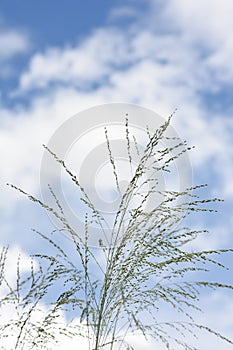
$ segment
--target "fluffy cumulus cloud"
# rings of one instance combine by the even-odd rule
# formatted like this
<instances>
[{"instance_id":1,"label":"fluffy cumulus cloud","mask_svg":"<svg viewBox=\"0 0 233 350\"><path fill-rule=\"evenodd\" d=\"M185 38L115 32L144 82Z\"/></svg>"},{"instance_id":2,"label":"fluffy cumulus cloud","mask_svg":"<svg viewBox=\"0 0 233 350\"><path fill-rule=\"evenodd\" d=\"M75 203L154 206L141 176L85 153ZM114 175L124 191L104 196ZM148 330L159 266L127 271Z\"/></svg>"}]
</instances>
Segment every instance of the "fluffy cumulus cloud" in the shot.
<instances>
[{"instance_id":1,"label":"fluffy cumulus cloud","mask_svg":"<svg viewBox=\"0 0 233 350\"><path fill-rule=\"evenodd\" d=\"M209 68L215 74L219 82L231 82L233 72L231 62L233 43L232 35L233 29L233 24L231 18L231 14L233 10L233 3L229 0L218 1L204 0L201 5L197 2L190 0L186 1L186 6L183 6L182 1L178 0L172 0L166 8L166 13L170 20L174 23L175 27L179 29L187 39L193 42L197 45L202 45L205 49L210 50L211 54L207 58L206 62ZM228 32L231 35L227 35Z\"/></svg>"},{"instance_id":2,"label":"fluffy cumulus cloud","mask_svg":"<svg viewBox=\"0 0 233 350\"><path fill-rule=\"evenodd\" d=\"M65 48L50 48L44 53L37 53L31 60L29 70L23 74L20 80L21 89L26 90L34 88L44 88L52 82L71 84L71 83L78 87L82 87L84 88L90 84L101 82L111 71L111 65L115 66L117 57L119 57L119 61L122 65L122 58L119 54L123 45L123 35L113 30L108 31L104 30L99 30L90 38L89 38L75 47ZM99 55L95 55L97 51Z\"/></svg>"},{"instance_id":3,"label":"fluffy cumulus cloud","mask_svg":"<svg viewBox=\"0 0 233 350\"><path fill-rule=\"evenodd\" d=\"M113 10L109 18L108 26L97 29L78 42L69 45L48 47L33 54L19 77L18 83L11 95L12 106L17 101L13 107L1 106L0 133L1 163L0 173L1 179L2 199L0 203L3 219L10 217L9 213L16 211L17 203L22 199L5 187L5 182L12 182L32 192L39 192L39 179L40 163L43 151L41 145L48 142L53 133L67 118L84 109L101 103L114 102L130 102L149 107L165 117L178 107L178 111L173 123L182 137L187 139L197 147L191 155L194 168L200 179L213 180L211 187L213 193L224 197L232 205L233 188L232 184L233 164L232 136L233 128L230 106L221 101L221 96L227 94L232 83L233 26L232 22L233 4L232 0L204 0L200 2L192 0L186 0L185 7L182 0L158 1L150 0L149 9L142 17L135 7L126 6ZM205 300L209 313L203 321L211 321L213 327L221 330L231 337L232 319L227 316L232 308L232 303L226 294L213 294ZM0 62L5 65L6 61L28 51L30 44L27 36L19 31L0 29ZM215 228L211 239L208 235L199 239L194 248L218 248L222 243L227 246L232 242L231 229L232 223L225 217ZM136 345L137 350L147 348L141 338L137 338ZM130 25L121 27L118 22L122 17L130 19ZM218 347L224 350L230 350L231 345L221 343ZM215 338L210 338L209 348L216 348ZM200 343L206 343L206 337L200 335ZM220 99L220 105L216 107L215 97ZM149 344L147 349L155 349L154 345ZM70 339L70 348L75 346ZM67 348L65 341L61 348ZM1 228L7 227L2 223Z\"/></svg>"}]
</instances>

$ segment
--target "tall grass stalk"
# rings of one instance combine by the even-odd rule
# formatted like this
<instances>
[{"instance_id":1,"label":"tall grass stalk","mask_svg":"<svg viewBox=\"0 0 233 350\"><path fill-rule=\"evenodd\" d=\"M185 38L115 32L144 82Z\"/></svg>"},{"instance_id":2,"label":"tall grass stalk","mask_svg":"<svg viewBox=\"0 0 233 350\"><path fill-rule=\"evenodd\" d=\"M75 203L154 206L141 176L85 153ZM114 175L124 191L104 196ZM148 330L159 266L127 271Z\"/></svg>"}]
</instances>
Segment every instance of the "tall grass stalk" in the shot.
<instances>
[{"instance_id":1,"label":"tall grass stalk","mask_svg":"<svg viewBox=\"0 0 233 350\"><path fill-rule=\"evenodd\" d=\"M170 166L184 153L191 149L185 144L170 139L170 146L163 146L161 142L166 140L165 145L169 144L169 138L165 135L170 122L170 118L152 135L148 129L146 146L141 150L134 135L130 135L128 115L126 117L125 130L128 159L132 172L132 177L123 194L121 188L115 160L112 151L107 128L105 128L106 145L117 189L121 196L121 201L112 223L111 233L108 237L109 246L100 238L98 247L92 247L89 242L92 223L98 224L103 237L109 235L109 223L101 212L95 206L76 175L68 167L65 162L46 146L43 146L61 166L81 193L81 198L87 208L84 220L85 234L74 229L67 219L57 196L49 184L50 194L54 200L55 208L14 185L9 185L52 214L60 224L60 227L48 234L33 230L50 245L54 253L49 255L39 253L32 257L41 263L36 273L32 270L30 278L31 286L21 302L27 309L18 325L19 329L15 349L21 349L20 344L28 340L25 336L32 312L50 289L58 285L60 289L56 289L56 298L51 302L49 314L40 325L31 325L36 331L37 337L30 343L32 348L41 346L39 340L41 331L45 339L56 336L50 333L52 322L56 323L56 310L63 310L80 319L80 325L85 327L90 350L112 349L134 349L126 337L130 334L141 334L148 340L152 339L162 343L166 349L175 349L177 345L189 350L197 349L186 341L186 333L195 335L197 330L202 330L215 335L228 343L233 344L231 340L205 325L196 323L192 315L192 310L198 311L199 294L202 288L218 289L217 288L233 289L231 285L222 284L221 282L196 279L198 271L208 273L211 265L221 268L226 268L217 260L221 255L233 251L228 249L194 251L189 249L188 244L207 231L203 230L193 230L182 224L189 214L195 215L199 212L211 212L216 210L207 208L208 204L221 201L217 198L201 199L197 193L206 185L200 185L180 191L174 190L160 190L156 174L170 172ZM164 304L179 315L176 321L163 321L159 319ZM18 276L19 282L15 291L9 287L8 300L15 299L19 290L23 288L26 280L20 281ZM60 247L55 236L62 232L70 241L69 246ZM133 172L132 155L135 150L141 160ZM156 205L147 207L148 201L155 195L162 199ZM83 331L77 325L69 335L78 338ZM1 257L5 263L5 250ZM67 329L59 330L64 333L68 333Z\"/></svg>"}]
</instances>

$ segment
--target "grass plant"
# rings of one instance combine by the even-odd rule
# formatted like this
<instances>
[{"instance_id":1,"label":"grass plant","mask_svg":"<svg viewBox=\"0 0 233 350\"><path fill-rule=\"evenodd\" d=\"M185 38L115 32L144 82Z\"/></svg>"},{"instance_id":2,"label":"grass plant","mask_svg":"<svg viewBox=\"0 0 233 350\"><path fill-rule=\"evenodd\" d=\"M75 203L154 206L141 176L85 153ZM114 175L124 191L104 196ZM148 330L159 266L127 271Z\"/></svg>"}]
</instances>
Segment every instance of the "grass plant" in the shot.
<instances>
[{"instance_id":1,"label":"grass plant","mask_svg":"<svg viewBox=\"0 0 233 350\"><path fill-rule=\"evenodd\" d=\"M171 117L152 134L147 130L147 142L143 150L139 147L135 136L130 134L129 121L126 114L125 132L128 162L133 163L132 153L136 151L140 160L123 194L114 157L111 149L111 141L105 128L106 145L117 189L122 197L112 223L111 232L109 236L109 223L101 212L97 209L76 175L71 171L64 161L45 145L44 147L61 166L81 194L81 199L87 209L84 219L85 234L76 231L67 220L57 195L53 190L52 185L48 184L51 196L54 200L54 208L41 200L12 184L8 184L55 217L60 226L49 234L34 230L54 250L52 255L39 253L31 257L39 264L35 269L32 263L31 273L21 279L18 260L16 289L10 286L4 274L7 253L4 248L1 255L1 281L9 289L0 304L14 303L19 311L18 319L0 327L0 337L7 337L14 329L15 341L15 349L24 349L25 344L30 348L49 349L50 344L56 341L56 331L75 338L83 335L89 339L89 350L112 349L134 349L126 337L130 334L141 334L148 340L153 339L169 350L180 347L186 350L193 350L197 348L186 341L186 334L195 334L198 329L215 335L228 343L233 344L231 340L205 325L196 323L191 310L199 311L198 301L201 289L233 289L231 285L223 284L219 281L209 281L208 276L212 265L218 268L226 268L217 258L232 251L231 249L205 250L195 251L188 249L188 243L207 231L191 229L183 224L190 215L199 215L198 212L212 212L214 203L220 201L218 198L202 199L198 194L205 185L199 185L180 191L159 189L157 173L170 172L170 166L184 153L190 150L185 141L181 143L167 137L166 133ZM53 286L58 286L47 312L39 322L33 322L33 314ZM80 324L73 327L60 327L59 318L60 312L71 313L80 320ZM98 247L92 247L89 242L92 223L98 226L103 237L107 236L108 244L100 238ZM171 321L159 320L163 304L177 316L177 320ZM61 233L69 239L69 248L61 247L55 237ZM152 196L158 196L162 199L154 206L146 206ZM207 273L207 279L197 279L200 272Z\"/></svg>"}]
</instances>

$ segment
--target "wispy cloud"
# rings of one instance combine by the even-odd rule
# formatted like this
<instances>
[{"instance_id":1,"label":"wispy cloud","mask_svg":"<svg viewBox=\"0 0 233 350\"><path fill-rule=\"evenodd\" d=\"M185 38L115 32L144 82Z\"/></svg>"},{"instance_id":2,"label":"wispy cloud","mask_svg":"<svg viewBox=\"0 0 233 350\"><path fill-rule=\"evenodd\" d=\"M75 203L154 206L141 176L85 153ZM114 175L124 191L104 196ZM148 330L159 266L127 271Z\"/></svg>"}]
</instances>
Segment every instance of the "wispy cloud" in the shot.
<instances>
[{"instance_id":1,"label":"wispy cloud","mask_svg":"<svg viewBox=\"0 0 233 350\"><path fill-rule=\"evenodd\" d=\"M177 38L181 38L195 47L202 49L202 60L205 66L210 72L213 81L215 79L219 82L231 82L233 73L231 61L232 61L233 39L232 35L233 31L233 25L231 15L233 11L233 4L231 0L224 0L220 2L217 0L205 0L200 3L190 0L186 1L185 7L181 0L172 0L170 1L165 1L166 5L164 7L164 19L166 20L167 26L173 28Z\"/></svg>"},{"instance_id":2,"label":"wispy cloud","mask_svg":"<svg viewBox=\"0 0 233 350\"><path fill-rule=\"evenodd\" d=\"M10 29L0 26L0 61L1 67L0 74L0 78L6 78L12 75L13 70L14 72L13 60L21 55L28 53L31 45L29 37L27 33L16 29Z\"/></svg>"},{"instance_id":3,"label":"wispy cloud","mask_svg":"<svg viewBox=\"0 0 233 350\"><path fill-rule=\"evenodd\" d=\"M0 27L0 48L1 46L0 55L0 60L2 61L8 59L10 59L17 55L25 53L28 49L30 45L29 42L28 36L16 30L6 30L8 29L2 30Z\"/></svg>"}]
</instances>

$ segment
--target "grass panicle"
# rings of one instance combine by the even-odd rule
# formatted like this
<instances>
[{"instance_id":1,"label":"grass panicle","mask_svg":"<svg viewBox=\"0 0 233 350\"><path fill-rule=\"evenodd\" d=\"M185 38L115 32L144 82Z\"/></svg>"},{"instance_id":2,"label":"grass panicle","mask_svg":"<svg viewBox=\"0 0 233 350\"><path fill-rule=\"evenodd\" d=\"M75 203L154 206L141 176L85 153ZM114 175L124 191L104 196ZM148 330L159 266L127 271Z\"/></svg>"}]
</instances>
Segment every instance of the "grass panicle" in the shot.
<instances>
[{"instance_id":1,"label":"grass panicle","mask_svg":"<svg viewBox=\"0 0 233 350\"><path fill-rule=\"evenodd\" d=\"M147 130L147 142L143 150L139 146L135 136L130 132L130 117L126 115L125 129L126 145L132 176L124 193L121 193L116 163L111 148L111 141L106 127L104 130L109 158L117 189L122 197L114 218L111 232L109 237L109 224L102 213L97 209L76 175L72 173L64 161L45 145L45 148L61 166L81 192L84 205L92 211L85 215L84 235L73 228L66 218L58 197L54 192L50 183L49 190L55 204L54 208L14 185L10 186L41 206L58 220L60 227L48 234L34 230L50 247L52 254L35 254L32 258L36 260L39 267L35 269L33 263L30 274L22 279L20 271L20 257L16 269L16 287L10 286L4 274L7 257L7 248L3 249L0 258L1 277L0 282L8 290L0 305L13 302L17 311L17 318L0 327L0 337L8 337L14 328L15 349L23 349L23 344L27 343L30 349L37 348L48 348L49 344L56 341L56 332L75 338L82 335L88 338L89 350L112 349L134 349L127 338L129 334L141 334L148 340L152 338L163 344L165 349L172 350L177 345L186 350L197 350L185 340L187 334L195 335L196 330L206 331L233 345L231 340L205 325L196 323L191 311L201 311L198 305L201 289L205 288L233 290L231 285L223 284L219 281L196 280L197 272L208 274L212 267L226 268L217 258L224 254L231 253L233 249L205 250L190 251L188 244L202 234L206 234L207 230L194 230L180 224L189 215L195 215L199 212L213 212L214 208L207 207L220 200L218 198L206 199L199 198L198 192L206 185L198 185L181 191L160 189L157 174L171 171L170 166L180 157L192 149L175 138L169 138L166 133L172 116L153 133ZM91 227L93 222L97 223L104 237L108 238L105 243L101 238L97 249L89 244ZM50 303L46 312L38 322L33 322L33 313L37 312L42 301L46 300L48 294L54 298ZM173 310L178 317L178 321L170 322L160 322L160 316L164 305ZM72 328L72 321L64 328L59 321L61 312L80 319L80 325ZM69 243L62 248L56 240L60 233L69 238ZM138 164L133 172L133 154L135 150L139 159ZM153 206L146 204L156 195L161 200Z\"/></svg>"}]
</instances>

